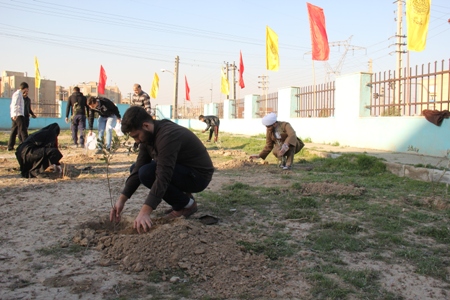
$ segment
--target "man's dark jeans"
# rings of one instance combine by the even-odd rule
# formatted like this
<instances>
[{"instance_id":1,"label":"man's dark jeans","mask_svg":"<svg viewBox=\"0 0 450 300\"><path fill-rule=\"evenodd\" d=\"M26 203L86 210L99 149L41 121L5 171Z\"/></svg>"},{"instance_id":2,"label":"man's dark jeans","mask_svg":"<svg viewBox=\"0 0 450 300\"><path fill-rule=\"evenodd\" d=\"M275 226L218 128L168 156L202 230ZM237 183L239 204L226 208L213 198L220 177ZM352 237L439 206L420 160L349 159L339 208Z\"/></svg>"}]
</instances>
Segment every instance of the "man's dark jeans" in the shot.
<instances>
[{"instance_id":1,"label":"man's dark jeans","mask_svg":"<svg viewBox=\"0 0 450 300\"><path fill-rule=\"evenodd\" d=\"M27 127L25 123L25 117L23 116L19 116L15 119L17 120L12 120L11 132L8 144L8 150L13 150L14 148L15 143L17 134L19 138L19 142L22 143L28 136L28 132Z\"/></svg>"},{"instance_id":2,"label":"man's dark jeans","mask_svg":"<svg viewBox=\"0 0 450 300\"><path fill-rule=\"evenodd\" d=\"M86 116L84 115L79 114L74 116L73 117L73 118L71 126L72 136L72 141L73 139L75 145L85 146L84 145L84 141L85 143L84 137L84 133L86 126ZM78 141L78 133L79 135L79 144Z\"/></svg>"},{"instance_id":3,"label":"man's dark jeans","mask_svg":"<svg viewBox=\"0 0 450 300\"><path fill-rule=\"evenodd\" d=\"M202 177L200 173L194 169L178 164L174 168L172 179L162 199L167 202L175 210L181 210L188 204L189 200L187 193L197 193L203 191L208 185L210 181ZM151 163L143 166L139 170L139 177L142 184L151 190L151 188L156 178L155 173L157 164L154 159Z\"/></svg>"}]
</instances>

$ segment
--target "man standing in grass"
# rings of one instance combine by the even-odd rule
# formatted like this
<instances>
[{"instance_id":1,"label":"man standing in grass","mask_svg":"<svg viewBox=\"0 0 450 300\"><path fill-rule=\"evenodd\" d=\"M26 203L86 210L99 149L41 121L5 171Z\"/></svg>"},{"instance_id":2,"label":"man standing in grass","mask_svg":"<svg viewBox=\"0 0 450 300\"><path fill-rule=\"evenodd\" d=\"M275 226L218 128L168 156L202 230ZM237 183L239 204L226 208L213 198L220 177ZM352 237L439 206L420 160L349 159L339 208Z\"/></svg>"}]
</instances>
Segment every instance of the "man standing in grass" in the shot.
<instances>
[{"instance_id":1,"label":"man standing in grass","mask_svg":"<svg viewBox=\"0 0 450 300\"><path fill-rule=\"evenodd\" d=\"M127 134L139 144L139 151L137 159L119 197L110 213L110 221L119 222L126 202L133 194L142 182L150 191L135 221L133 226L139 233L148 231L152 225L150 215L164 199L172 208L166 212L165 219L169 220L180 217L188 217L197 211L197 204L192 194L203 191L210 183L214 170L211 159L205 147L195 134L187 128L178 125L169 120L154 120L141 106L131 106L125 113L122 119L122 133Z\"/></svg>"}]
</instances>

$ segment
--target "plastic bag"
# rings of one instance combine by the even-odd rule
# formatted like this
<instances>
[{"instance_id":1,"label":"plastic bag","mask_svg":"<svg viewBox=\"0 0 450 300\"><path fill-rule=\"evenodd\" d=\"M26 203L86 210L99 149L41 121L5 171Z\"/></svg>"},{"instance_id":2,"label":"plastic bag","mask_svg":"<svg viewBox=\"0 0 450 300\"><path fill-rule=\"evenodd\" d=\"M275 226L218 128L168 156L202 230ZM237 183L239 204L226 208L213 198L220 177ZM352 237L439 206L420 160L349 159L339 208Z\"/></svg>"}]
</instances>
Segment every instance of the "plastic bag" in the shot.
<instances>
[{"instance_id":1,"label":"plastic bag","mask_svg":"<svg viewBox=\"0 0 450 300\"><path fill-rule=\"evenodd\" d=\"M116 133L118 137L124 136L124 134L121 130L121 123L119 122L117 122L114 128L114 130Z\"/></svg>"},{"instance_id":2,"label":"plastic bag","mask_svg":"<svg viewBox=\"0 0 450 300\"><path fill-rule=\"evenodd\" d=\"M88 135L85 145L86 150L95 150L97 145L97 141L96 134L94 133L90 134L92 135Z\"/></svg>"}]
</instances>

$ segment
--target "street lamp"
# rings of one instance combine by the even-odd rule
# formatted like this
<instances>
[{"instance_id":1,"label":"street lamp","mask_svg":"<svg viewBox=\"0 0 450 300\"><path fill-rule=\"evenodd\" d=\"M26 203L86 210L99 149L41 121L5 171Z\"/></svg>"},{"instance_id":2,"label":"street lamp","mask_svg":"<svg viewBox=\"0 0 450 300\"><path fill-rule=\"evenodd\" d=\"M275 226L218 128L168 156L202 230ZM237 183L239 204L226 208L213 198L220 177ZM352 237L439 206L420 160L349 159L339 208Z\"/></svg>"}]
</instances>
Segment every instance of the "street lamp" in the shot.
<instances>
[{"instance_id":1,"label":"street lamp","mask_svg":"<svg viewBox=\"0 0 450 300\"><path fill-rule=\"evenodd\" d=\"M175 61L175 68L174 72L170 71L166 69L161 69L162 72L168 72L174 75L174 90L173 109L172 113L174 120L178 119L177 107L178 99L178 72L179 60L179 56L176 56Z\"/></svg>"}]
</instances>

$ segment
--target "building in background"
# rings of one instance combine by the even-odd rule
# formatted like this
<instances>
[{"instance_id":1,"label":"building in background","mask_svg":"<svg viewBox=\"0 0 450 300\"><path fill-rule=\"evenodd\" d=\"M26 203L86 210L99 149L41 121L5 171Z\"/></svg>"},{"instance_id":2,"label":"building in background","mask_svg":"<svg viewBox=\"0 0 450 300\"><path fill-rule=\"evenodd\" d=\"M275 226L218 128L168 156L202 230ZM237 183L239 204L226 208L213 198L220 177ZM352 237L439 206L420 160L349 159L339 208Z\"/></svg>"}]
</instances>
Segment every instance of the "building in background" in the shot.
<instances>
[{"instance_id":1,"label":"building in background","mask_svg":"<svg viewBox=\"0 0 450 300\"><path fill-rule=\"evenodd\" d=\"M106 86L105 89L105 94L101 95L98 94L98 89L97 82L91 81L89 82L82 82L76 85L71 86L66 90L62 89L62 93L64 93L64 91L68 92L68 96L66 98L70 96L73 92L73 88L77 86L78 87L80 88L80 92L84 94L87 97L92 96L96 97L99 96L104 97L109 99L113 102L117 104L121 103L122 96L118 86ZM63 100L61 95L59 100Z\"/></svg>"},{"instance_id":2,"label":"building in background","mask_svg":"<svg viewBox=\"0 0 450 300\"><path fill-rule=\"evenodd\" d=\"M0 97L7 98L11 98L13 93L17 90L22 82L27 82L29 86L29 94L33 111L39 116L44 117L59 117L59 111L60 101L67 101L69 97L73 92L73 87L78 86L81 92L87 97L92 96L99 96L98 91L97 82L93 81L89 82L83 82L66 88L59 85L57 86L54 80L41 79L40 88L36 90L35 83L35 77L28 77L26 72L3 71L0 80ZM122 99L122 96L118 86L105 86L105 94L100 96L105 97L117 104L121 103Z\"/></svg>"},{"instance_id":3,"label":"building in background","mask_svg":"<svg viewBox=\"0 0 450 300\"><path fill-rule=\"evenodd\" d=\"M22 82L27 82L29 86L29 98L31 99L32 111L39 116L55 117L59 112L59 104L55 98L56 88L56 81L53 80L41 79L40 87L38 90L35 85L35 77L28 77L26 72L3 71L2 74L0 88L0 96L4 98L11 98L13 93L17 90Z\"/></svg>"}]
</instances>

